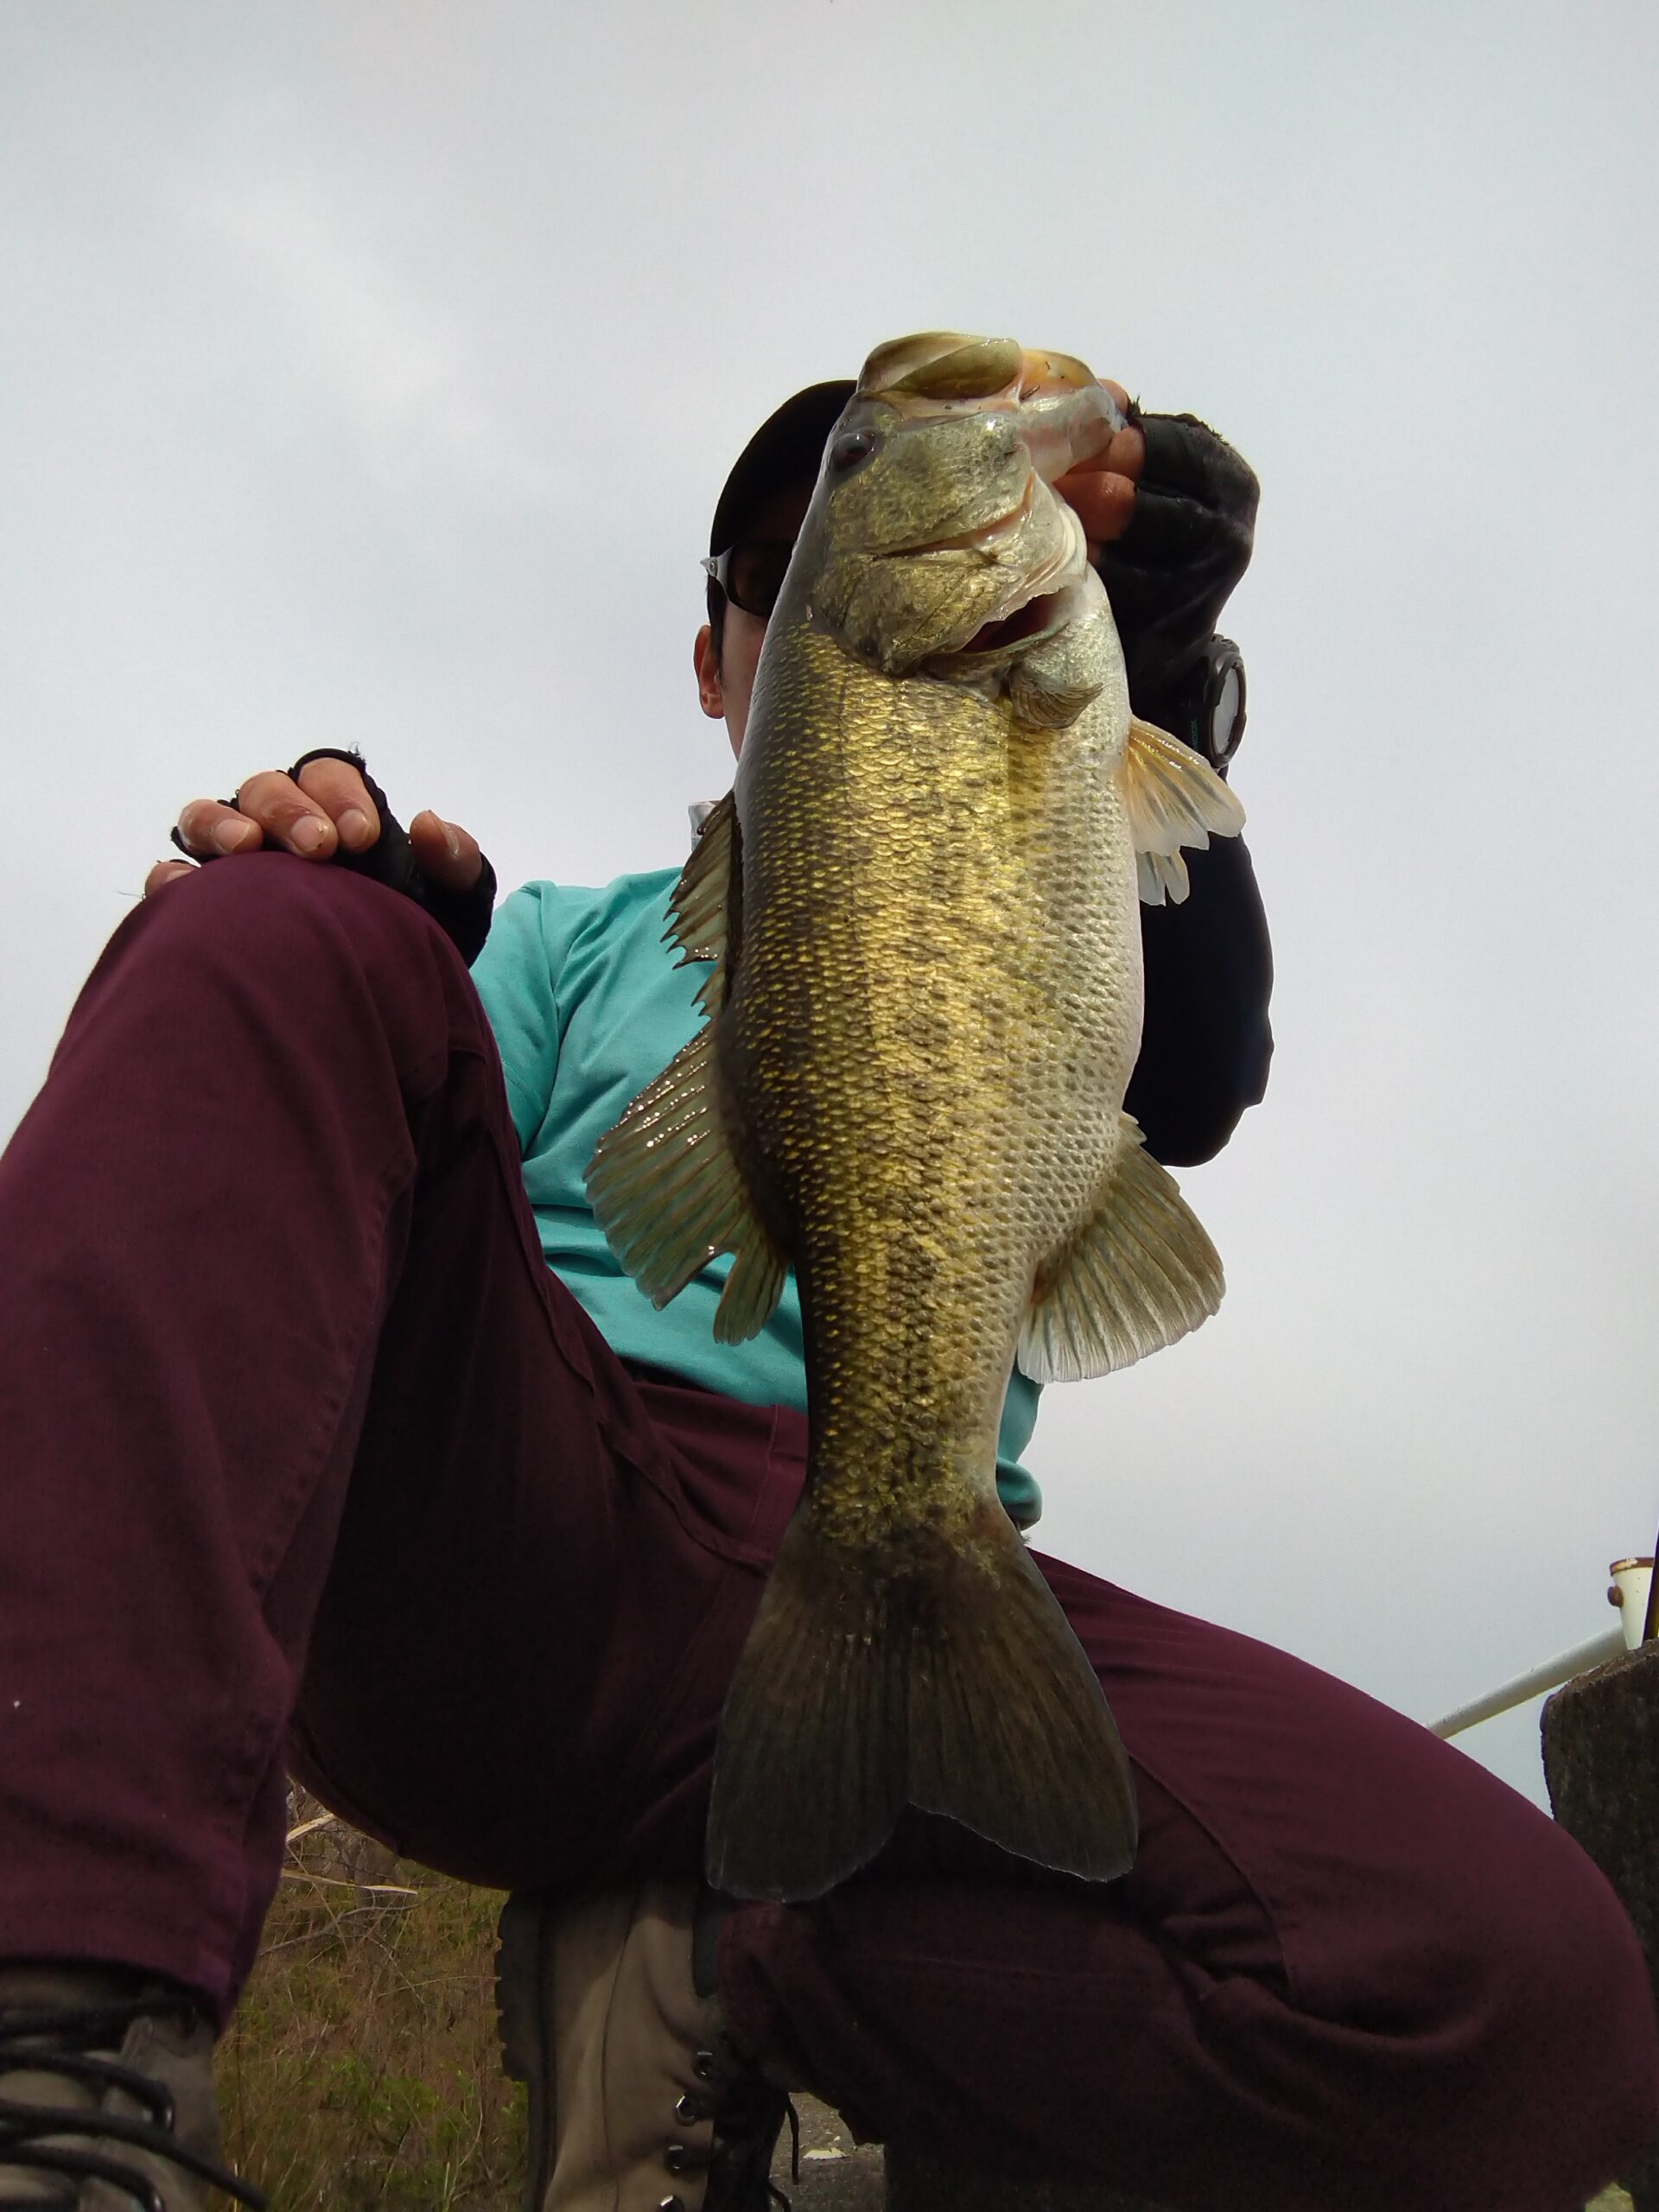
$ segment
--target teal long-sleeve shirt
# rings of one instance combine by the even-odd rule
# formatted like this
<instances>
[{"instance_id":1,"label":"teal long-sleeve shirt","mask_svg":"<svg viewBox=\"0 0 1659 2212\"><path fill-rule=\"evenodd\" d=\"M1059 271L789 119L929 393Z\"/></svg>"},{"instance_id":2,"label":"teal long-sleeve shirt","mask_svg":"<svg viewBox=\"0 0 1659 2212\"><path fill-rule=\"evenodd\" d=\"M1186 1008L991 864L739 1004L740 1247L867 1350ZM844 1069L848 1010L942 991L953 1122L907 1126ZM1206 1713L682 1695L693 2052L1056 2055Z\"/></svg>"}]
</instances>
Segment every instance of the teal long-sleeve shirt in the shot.
<instances>
[{"instance_id":1,"label":"teal long-sleeve shirt","mask_svg":"<svg viewBox=\"0 0 1659 2212\"><path fill-rule=\"evenodd\" d=\"M730 1259L713 1261L660 1313L620 1268L588 1205L583 1177L597 1141L701 1025L694 998L708 964L676 965L677 956L663 940L677 869L623 877L600 889L532 883L516 893L499 909L473 973L499 1044L528 1189L547 1263L575 1295L615 1351L747 1402L807 1408L801 1312L792 1276L772 1317L757 1338L739 1346L716 1343L711 1325ZM1009 1516L1023 1529L1037 1521L1041 1503L1036 1482L1019 1461L1036 1421L1039 1388L1016 1370L1005 1404L999 1444L998 1487Z\"/></svg>"}]
</instances>

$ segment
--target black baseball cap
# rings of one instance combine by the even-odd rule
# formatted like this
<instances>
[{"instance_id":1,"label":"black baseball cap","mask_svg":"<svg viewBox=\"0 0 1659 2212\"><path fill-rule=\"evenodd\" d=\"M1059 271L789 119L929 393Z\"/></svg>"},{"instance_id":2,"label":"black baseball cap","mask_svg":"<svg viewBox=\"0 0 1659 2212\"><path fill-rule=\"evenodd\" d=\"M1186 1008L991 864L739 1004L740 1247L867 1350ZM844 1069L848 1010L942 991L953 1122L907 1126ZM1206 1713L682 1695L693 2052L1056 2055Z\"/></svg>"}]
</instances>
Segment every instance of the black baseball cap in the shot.
<instances>
[{"instance_id":1,"label":"black baseball cap","mask_svg":"<svg viewBox=\"0 0 1659 2212\"><path fill-rule=\"evenodd\" d=\"M710 531L709 554L721 555L731 546L757 508L778 489L816 477L830 434L856 387L853 379L841 379L816 384L796 393L763 423L746 445L728 474L715 508Z\"/></svg>"}]
</instances>

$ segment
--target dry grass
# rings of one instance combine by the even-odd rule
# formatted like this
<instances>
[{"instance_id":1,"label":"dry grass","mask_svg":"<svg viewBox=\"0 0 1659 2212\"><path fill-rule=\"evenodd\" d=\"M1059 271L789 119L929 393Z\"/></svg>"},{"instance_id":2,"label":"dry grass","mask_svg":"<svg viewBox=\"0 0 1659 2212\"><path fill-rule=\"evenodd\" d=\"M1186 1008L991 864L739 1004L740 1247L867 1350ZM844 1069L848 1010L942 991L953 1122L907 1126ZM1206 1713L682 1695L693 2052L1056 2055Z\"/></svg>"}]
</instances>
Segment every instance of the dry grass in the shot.
<instances>
[{"instance_id":1,"label":"dry grass","mask_svg":"<svg viewBox=\"0 0 1659 2212\"><path fill-rule=\"evenodd\" d=\"M391 1859L302 1799L284 1879L270 1916L260 1958L233 2028L220 2046L218 2070L228 2152L238 2169L270 2192L274 2212L355 2212L369 2207L427 2212L518 2212L524 2155L522 2094L499 2071L493 1993L494 1924L501 1898Z\"/></svg>"}]
</instances>

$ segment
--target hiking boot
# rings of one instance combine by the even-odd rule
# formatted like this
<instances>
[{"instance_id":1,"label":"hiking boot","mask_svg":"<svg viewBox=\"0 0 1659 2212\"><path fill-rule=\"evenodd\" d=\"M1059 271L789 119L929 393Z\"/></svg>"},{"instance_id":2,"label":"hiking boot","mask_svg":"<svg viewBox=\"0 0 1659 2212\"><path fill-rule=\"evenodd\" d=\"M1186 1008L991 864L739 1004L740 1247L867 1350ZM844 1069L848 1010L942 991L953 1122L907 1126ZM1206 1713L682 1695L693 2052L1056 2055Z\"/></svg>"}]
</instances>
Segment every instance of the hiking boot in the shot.
<instances>
[{"instance_id":1,"label":"hiking boot","mask_svg":"<svg viewBox=\"0 0 1659 2212\"><path fill-rule=\"evenodd\" d=\"M0 2208L37 2208L37 2212L205 2212L215 2188L256 2209L266 2200L220 2166L219 2117L212 2071L213 2033L188 1994L175 1986L111 1968L66 1965L0 1965Z\"/></svg>"},{"instance_id":2,"label":"hiking boot","mask_svg":"<svg viewBox=\"0 0 1659 2212\"><path fill-rule=\"evenodd\" d=\"M772 2199L770 2162L790 2101L731 2036L713 1990L711 1891L654 1880L621 1890L575 1893L514 1893L502 1911L496 1992L506 2072L529 2086L529 2171L524 2212L765 2212ZM694 1923L700 1897L703 1907L694 1973Z\"/></svg>"}]
</instances>

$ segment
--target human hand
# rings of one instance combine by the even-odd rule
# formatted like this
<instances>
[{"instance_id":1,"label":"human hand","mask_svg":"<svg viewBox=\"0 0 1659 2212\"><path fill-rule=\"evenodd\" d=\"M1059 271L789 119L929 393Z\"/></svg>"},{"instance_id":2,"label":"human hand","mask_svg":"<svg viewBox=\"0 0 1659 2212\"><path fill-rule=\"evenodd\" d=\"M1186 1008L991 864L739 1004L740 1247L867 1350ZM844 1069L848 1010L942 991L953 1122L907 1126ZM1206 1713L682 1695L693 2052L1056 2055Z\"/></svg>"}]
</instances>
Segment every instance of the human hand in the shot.
<instances>
[{"instance_id":1,"label":"human hand","mask_svg":"<svg viewBox=\"0 0 1659 2212\"><path fill-rule=\"evenodd\" d=\"M1192 415L1165 415L1138 411L1142 456L1131 500L1131 526L1103 545L1096 565L1109 595L1136 709L1153 721L1166 721L1173 693L1187 679L1216 627L1223 606L1249 565L1260 487L1252 469L1223 438Z\"/></svg>"},{"instance_id":2,"label":"human hand","mask_svg":"<svg viewBox=\"0 0 1659 2212\"><path fill-rule=\"evenodd\" d=\"M1145 461L1145 437L1137 422L1130 421L1102 451L1074 467L1055 482L1053 489L1073 506L1084 525L1090 563L1097 560L1104 544L1122 537L1135 517L1137 484ZM1103 385L1127 416L1130 408L1128 394L1122 385L1103 378Z\"/></svg>"},{"instance_id":3,"label":"human hand","mask_svg":"<svg viewBox=\"0 0 1659 2212\"><path fill-rule=\"evenodd\" d=\"M274 771L258 772L241 784L232 803L195 798L180 814L175 838L186 852L207 859L230 858L264 849L283 850L304 859L325 861L365 853L381 839L381 813L359 767L338 758L319 758L302 764L297 776ZM478 844L470 835L426 809L411 821L407 835L418 868L443 892L463 894L476 887L485 865ZM190 860L157 861L144 880L145 896L194 871Z\"/></svg>"},{"instance_id":4,"label":"human hand","mask_svg":"<svg viewBox=\"0 0 1659 2212\"><path fill-rule=\"evenodd\" d=\"M496 890L495 873L469 834L425 810L405 831L391 811L385 796L358 755L325 751L306 755L286 773L269 770L245 780L231 801L194 800L184 809L172 836L181 850L207 863L259 850L281 851L302 859L328 861L411 899L437 924L470 966L488 937ZM188 860L156 862L144 881L146 897L196 870Z\"/></svg>"}]
</instances>

